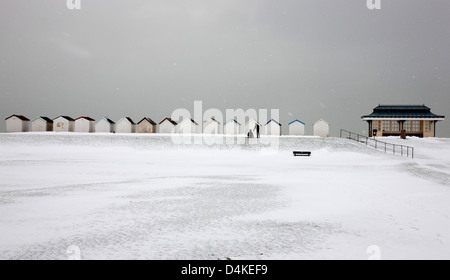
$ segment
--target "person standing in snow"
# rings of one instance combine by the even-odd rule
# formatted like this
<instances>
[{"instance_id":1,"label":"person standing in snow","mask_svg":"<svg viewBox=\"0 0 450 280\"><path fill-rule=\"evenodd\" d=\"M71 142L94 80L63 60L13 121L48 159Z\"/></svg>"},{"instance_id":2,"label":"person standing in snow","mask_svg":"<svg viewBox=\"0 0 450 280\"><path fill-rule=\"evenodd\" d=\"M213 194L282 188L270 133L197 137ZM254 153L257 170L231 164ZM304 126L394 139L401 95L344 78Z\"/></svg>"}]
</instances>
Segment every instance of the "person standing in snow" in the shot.
<instances>
[{"instance_id":1,"label":"person standing in snow","mask_svg":"<svg viewBox=\"0 0 450 280\"><path fill-rule=\"evenodd\" d=\"M256 122L255 126L254 130L255 130L257 137L258 138L260 138L260 128L258 124Z\"/></svg>"}]
</instances>

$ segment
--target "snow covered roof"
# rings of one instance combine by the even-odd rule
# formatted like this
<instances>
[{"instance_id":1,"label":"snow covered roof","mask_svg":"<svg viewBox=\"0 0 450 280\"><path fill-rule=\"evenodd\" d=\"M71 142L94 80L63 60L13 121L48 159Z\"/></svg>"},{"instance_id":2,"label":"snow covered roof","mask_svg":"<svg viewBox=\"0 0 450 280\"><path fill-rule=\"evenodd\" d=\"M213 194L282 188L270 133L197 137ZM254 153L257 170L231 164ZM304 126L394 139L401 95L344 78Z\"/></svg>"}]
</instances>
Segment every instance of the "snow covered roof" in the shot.
<instances>
[{"instance_id":1,"label":"snow covered roof","mask_svg":"<svg viewBox=\"0 0 450 280\"><path fill-rule=\"evenodd\" d=\"M40 116L36 118L31 121L33 122L39 119L43 120L44 122L53 123L53 119L52 121L50 118L42 116Z\"/></svg>"},{"instance_id":2,"label":"snow covered roof","mask_svg":"<svg viewBox=\"0 0 450 280\"><path fill-rule=\"evenodd\" d=\"M125 117L121 119L126 119L130 124L135 125L135 122L129 117Z\"/></svg>"},{"instance_id":3,"label":"snow covered roof","mask_svg":"<svg viewBox=\"0 0 450 280\"><path fill-rule=\"evenodd\" d=\"M289 125L294 124L292 123L298 122L304 125L305 125L305 123L301 121L297 120L295 120L291 122L290 121Z\"/></svg>"},{"instance_id":4,"label":"snow covered roof","mask_svg":"<svg viewBox=\"0 0 450 280\"><path fill-rule=\"evenodd\" d=\"M85 119L86 120L95 122L95 120L89 117L81 116L83 117L80 117L74 120L76 121L81 119Z\"/></svg>"},{"instance_id":5,"label":"snow covered roof","mask_svg":"<svg viewBox=\"0 0 450 280\"><path fill-rule=\"evenodd\" d=\"M315 124L321 122L323 122L329 125L330 124L326 121L322 119L320 119L313 124Z\"/></svg>"},{"instance_id":6,"label":"snow covered roof","mask_svg":"<svg viewBox=\"0 0 450 280\"><path fill-rule=\"evenodd\" d=\"M160 124L161 124L166 121L169 121L171 124L176 125L177 125L177 122L174 121L170 118L166 118L159 123Z\"/></svg>"},{"instance_id":7,"label":"snow covered roof","mask_svg":"<svg viewBox=\"0 0 450 280\"><path fill-rule=\"evenodd\" d=\"M252 121L259 125L260 126L262 125L257 121L254 119L250 119L250 120L245 123L248 124Z\"/></svg>"},{"instance_id":8,"label":"snow covered roof","mask_svg":"<svg viewBox=\"0 0 450 280\"><path fill-rule=\"evenodd\" d=\"M185 120L184 118L182 122L189 121L189 120L196 125L198 125L198 123L196 123L193 119L189 118L186 118Z\"/></svg>"},{"instance_id":9,"label":"snow covered roof","mask_svg":"<svg viewBox=\"0 0 450 280\"><path fill-rule=\"evenodd\" d=\"M238 122L236 121L238 120L232 119L228 120L224 125L225 125L230 122L233 122L237 124L238 125L242 125Z\"/></svg>"},{"instance_id":10,"label":"snow covered roof","mask_svg":"<svg viewBox=\"0 0 450 280\"><path fill-rule=\"evenodd\" d=\"M445 116L436 115L432 113L430 108L424 105L380 105L373 109L373 113L369 115L365 115L361 117L363 120L367 120L380 118L409 119L413 118L424 119L440 119L444 120Z\"/></svg>"},{"instance_id":11,"label":"snow covered roof","mask_svg":"<svg viewBox=\"0 0 450 280\"><path fill-rule=\"evenodd\" d=\"M75 120L68 116L59 116L59 117L52 119L55 120L59 118L63 118L69 121L73 121Z\"/></svg>"},{"instance_id":12,"label":"snow covered roof","mask_svg":"<svg viewBox=\"0 0 450 280\"><path fill-rule=\"evenodd\" d=\"M106 117L103 117L97 121L97 123L103 120L104 120L110 124L115 124L115 122L110 119Z\"/></svg>"},{"instance_id":13,"label":"snow covered roof","mask_svg":"<svg viewBox=\"0 0 450 280\"><path fill-rule=\"evenodd\" d=\"M152 120L149 118L145 117L140 121L137 123L139 124L144 121L146 121L153 125L156 125L156 123Z\"/></svg>"},{"instance_id":14,"label":"snow covered roof","mask_svg":"<svg viewBox=\"0 0 450 280\"><path fill-rule=\"evenodd\" d=\"M218 121L213 117L211 117L211 118L203 122L213 121L219 124L221 123Z\"/></svg>"},{"instance_id":15,"label":"snow covered roof","mask_svg":"<svg viewBox=\"0 0 450 280\"><path fill-rule=\"evenodd\" d=\"M4 120L7 120L13 117L16 117L23 121L30 121L29 119L22 115L12 115L8 117Z\"/></svg>"}]
</instances>

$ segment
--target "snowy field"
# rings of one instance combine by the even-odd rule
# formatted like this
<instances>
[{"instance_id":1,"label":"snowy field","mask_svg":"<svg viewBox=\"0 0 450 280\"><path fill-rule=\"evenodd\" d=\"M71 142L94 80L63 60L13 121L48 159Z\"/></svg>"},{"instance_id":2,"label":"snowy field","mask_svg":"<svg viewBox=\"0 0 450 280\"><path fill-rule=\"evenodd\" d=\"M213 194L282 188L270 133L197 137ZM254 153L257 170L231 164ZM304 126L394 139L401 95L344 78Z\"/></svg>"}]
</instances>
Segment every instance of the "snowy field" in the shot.
<instances>
[{"instance_id":1,"label":"snowy field","mask_svg":"<svg viewBox=\"0 0 450 280\"><path fill-rule=\"evenodd\" d=\"M368 259L367 246L379 245L382 259L450 259L450 139L424 139L410 138L403 141L393 138L383 140L414 146L416 155L414 159L386 154L350 140L334 138L323 139L310 137L298 138L281 137L279 152L268 152L263 145L175 145L168 136L136 135L0 134L0 259L68 259L67 248L73 244L81 248L81 259ZM292 150L311 150L312 157L292 157Z\"/></svg>"}]
</instances>

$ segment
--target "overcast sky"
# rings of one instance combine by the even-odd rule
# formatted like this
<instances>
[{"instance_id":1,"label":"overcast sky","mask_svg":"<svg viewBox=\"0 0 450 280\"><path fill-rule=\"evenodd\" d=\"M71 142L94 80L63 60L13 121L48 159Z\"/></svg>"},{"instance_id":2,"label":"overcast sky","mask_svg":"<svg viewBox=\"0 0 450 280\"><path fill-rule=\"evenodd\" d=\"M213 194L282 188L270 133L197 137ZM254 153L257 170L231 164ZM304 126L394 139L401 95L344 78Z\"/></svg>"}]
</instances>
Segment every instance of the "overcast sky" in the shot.
<instances>
[{"instance_id":1,"label":"overcast sky","mask_svg":"<svg viewBox=\"0 0 450 280\"><path fill-rule=\"evenodd\" d=\"M312 134L312 123L321 118L330 122L334 136L340 128L367 134L367 125L359 119L379 104L427 104L434 113L450 117L450 0L381 0L382 10L368 10L365 0L160 0L81 0L82 10L68 10L65 0L1 0L0 8L0 115L3 119L12 114L22 114L30 118L42 115L54 118L59 115L100 117L106 115L115 120L127 115L137 121L146 116L158 122L178 108L193 109L193 100L202 100L204 108L231 108L280 109L280 119L287 133L287 123L297 118L307 123L307 134ZM438 136L450 138L450 119L438 124ZM5 123L0 121L0 131L5 131Z\"/></svg>"}]
</instances>

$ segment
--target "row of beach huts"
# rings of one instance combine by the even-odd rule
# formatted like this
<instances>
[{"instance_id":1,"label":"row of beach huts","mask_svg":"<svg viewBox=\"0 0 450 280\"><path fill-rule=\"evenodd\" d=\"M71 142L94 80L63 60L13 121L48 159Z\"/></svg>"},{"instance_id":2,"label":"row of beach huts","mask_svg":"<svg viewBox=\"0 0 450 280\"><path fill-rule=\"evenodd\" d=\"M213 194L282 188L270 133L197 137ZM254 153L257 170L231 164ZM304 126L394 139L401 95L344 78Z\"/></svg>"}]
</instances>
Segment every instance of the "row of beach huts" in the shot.
<instances>
[{"instance_id":1,"label":"row of beach huts","mask_svg":"<svg viewBox=\"0 0 450 280\"><path fill-rule=\"evenodd\" d=\"M136 123L131 118L127 117L122 118L116 123L107 117L103 117L97 120L89 117L80 117L76 119L66 116L60 116L54 119L41 116L31 120L22 115L12 115L6 119L6 133L31 132L47 132L51 131L58 132L103 133L161 133L165 134L178 133L183 133L196 134L200 133L211 134L224 134L231 135L246 134L251 130L254 134L258 125L262 135L282 136L281 124L277 121L272 119L265 124L261 124L252 118L243 125L234 119L229 120L222 126L220 122L213 117L204 121L202 126L190 118L184 119L180 122L176 122L170 118L166 118L158 124L151 119L146 117ZM329 133L329 123L321 119L315 122L313 125L314 136L328 137ZM299 120L295 120L289 123L289 135L300 136L305 135L305 123Z\"/></svg>"}]
</instances>

